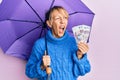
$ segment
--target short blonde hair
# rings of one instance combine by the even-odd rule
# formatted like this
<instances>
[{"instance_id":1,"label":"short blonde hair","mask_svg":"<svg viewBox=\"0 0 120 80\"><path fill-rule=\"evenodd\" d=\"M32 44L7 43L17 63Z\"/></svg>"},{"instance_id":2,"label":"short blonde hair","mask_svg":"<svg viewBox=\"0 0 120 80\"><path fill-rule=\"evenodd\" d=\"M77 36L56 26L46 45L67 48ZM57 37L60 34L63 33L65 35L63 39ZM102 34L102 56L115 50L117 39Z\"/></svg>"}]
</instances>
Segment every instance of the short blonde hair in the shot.
<instances>
[{"instance_id":1,"label":"short blonde hair","mask_svg":"<svg viewBox=\"0 0 120 80\"><path fill-rule=\"evenodd\" d=\"M49 10L46 14L46 20L50 20L53 12L56 10L59 12L62 10L63 10L67 18L69 18L69 15L67 11L61 6L55 6Z\"/></svg>"}]
</instances>

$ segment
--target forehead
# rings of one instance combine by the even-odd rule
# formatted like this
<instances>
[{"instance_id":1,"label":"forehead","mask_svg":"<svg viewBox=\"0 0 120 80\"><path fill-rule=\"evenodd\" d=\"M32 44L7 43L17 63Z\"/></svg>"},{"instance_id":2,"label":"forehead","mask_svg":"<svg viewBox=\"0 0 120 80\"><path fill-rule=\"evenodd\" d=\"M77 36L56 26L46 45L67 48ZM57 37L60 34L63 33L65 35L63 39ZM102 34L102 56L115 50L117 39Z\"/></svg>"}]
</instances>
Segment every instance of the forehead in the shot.
<instances>
[{"instance_id":1,"label":"forehead","mask_svg":"<svg viewBox=\"0 0 120 80\"><path fill-rule=\"evenodd\" d=\"M63 16L67 16L68 18L68 14L67 11L66 11L62 9L57 9L52 11L50 16L53 17L57 16L61 14Z\"/></svg>"}]
</instances>

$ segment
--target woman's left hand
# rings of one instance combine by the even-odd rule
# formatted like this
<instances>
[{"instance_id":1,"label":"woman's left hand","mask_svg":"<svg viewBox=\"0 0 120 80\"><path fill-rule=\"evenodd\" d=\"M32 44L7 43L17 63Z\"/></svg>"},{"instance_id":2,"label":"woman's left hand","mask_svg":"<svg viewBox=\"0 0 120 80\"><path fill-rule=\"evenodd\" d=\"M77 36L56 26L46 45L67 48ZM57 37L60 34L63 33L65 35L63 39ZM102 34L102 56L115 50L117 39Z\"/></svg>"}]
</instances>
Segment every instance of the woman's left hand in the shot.
<instances>
[{"instance_id":1,"label":"woman's left hand","mask_svg":"<svg viewBox=\"0 0 120 80\"><path fill-rule=\"evenodd\" d=\"M78 48L81 53L84 54L88 52L89 48L88 44L83 42L79 42L78 44Z\"/></svg>"}]
</instances>

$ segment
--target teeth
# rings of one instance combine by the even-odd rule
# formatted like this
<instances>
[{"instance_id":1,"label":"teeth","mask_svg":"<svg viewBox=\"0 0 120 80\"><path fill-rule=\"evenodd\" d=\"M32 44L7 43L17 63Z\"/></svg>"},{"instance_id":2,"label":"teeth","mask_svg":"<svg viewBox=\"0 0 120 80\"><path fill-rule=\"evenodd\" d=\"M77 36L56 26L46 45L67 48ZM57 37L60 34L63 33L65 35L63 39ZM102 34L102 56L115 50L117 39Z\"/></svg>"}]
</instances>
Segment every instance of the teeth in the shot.
<instances>
[{"instance_id":1,"label":"teeth","mask_svg":"<svg viewBox=\"0 0 120 80\"><path fill-rule=\"evenodd\" d=\"M64 26L60 26L62 27L58 28L64 30L65 29Z\"/></svg>"},{"instance_id":2,"label":"teeth","mask_svg":"<svg viewBox=\"0 0 120 80\"><path fill-rule=\"evenodd\" d=\"M64 27L65 26L61 26L62 30Z\"/></svg>"}]
</instances>

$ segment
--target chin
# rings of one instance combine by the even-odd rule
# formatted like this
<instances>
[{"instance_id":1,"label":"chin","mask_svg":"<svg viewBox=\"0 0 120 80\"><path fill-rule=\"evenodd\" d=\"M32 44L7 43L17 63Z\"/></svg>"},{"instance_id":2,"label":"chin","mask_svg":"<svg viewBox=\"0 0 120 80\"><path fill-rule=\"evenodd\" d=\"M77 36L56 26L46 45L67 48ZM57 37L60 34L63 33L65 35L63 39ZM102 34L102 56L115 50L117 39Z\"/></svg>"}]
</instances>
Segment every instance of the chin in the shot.
<instances>
[{"instance_id":1,"label":"chin","mask_svg":"<svg viewBox=\"0 0 120 80\"><path fill-rule=\"evenodd\" d=\"M63 34L59 34L59 37L63 37L65 35Z\"/></svg>"}]
</instances>

